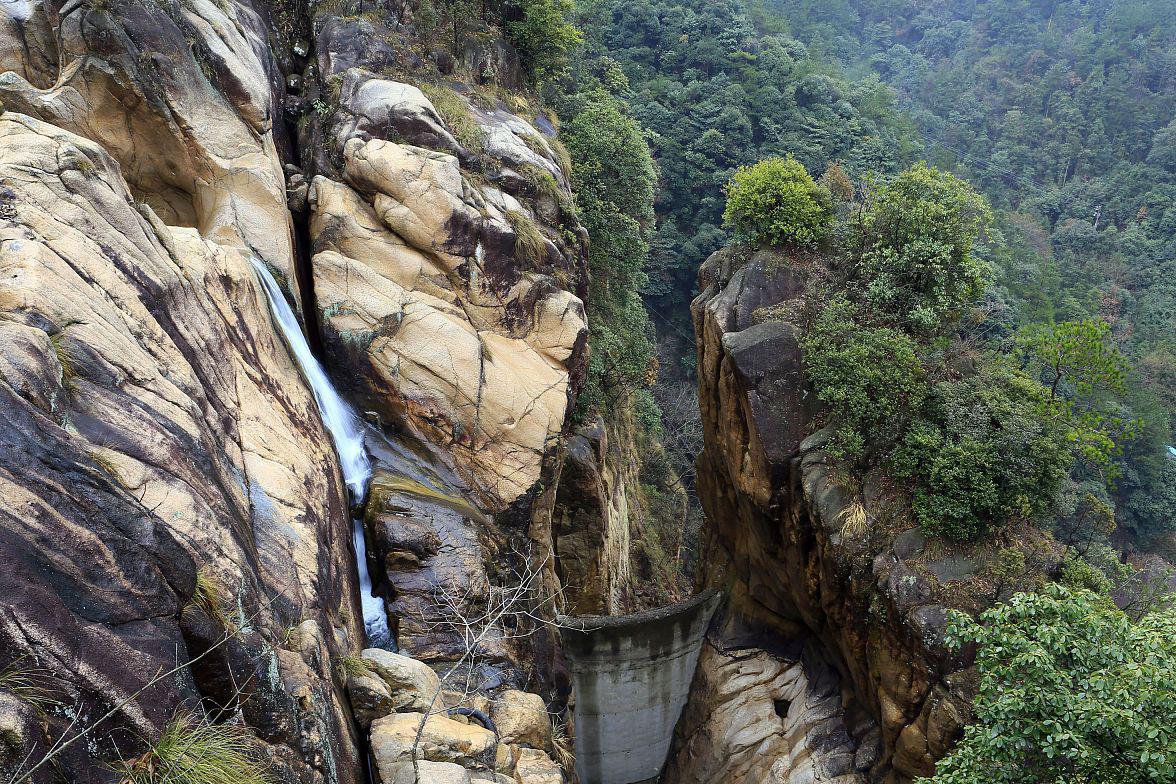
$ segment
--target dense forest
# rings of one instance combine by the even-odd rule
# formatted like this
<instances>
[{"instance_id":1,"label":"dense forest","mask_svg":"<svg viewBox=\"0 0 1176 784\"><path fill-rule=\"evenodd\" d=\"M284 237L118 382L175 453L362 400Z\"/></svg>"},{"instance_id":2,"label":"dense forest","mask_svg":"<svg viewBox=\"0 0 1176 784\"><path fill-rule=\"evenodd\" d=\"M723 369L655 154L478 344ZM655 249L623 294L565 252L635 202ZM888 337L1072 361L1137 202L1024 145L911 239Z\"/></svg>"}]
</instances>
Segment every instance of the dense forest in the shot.
<instances>
[{"instance_id":1,"label":"dense forest","mask_svg":"<svg viewBox=\"0 0 1176 784\"><path fill-rule=\"evenodd\" d=\"M1119 2L1027 2L1023 0L922 4L852 0L814 5L787 0L769 0L754 7L761 28L787 32L804 41L812 56L837 63L855 78L881 77L895 92L929 161L957 172L981 188L997 211L992 243L999 276L986 295L985 336L1001 341L1028 324L1099 317L1109 324L1115 343L1132 359L1131 379L1118 399L1126 419L1139 418L1143 431L1124 445L1113 490L1120 523L1152 543L1171 530L1176 513L1176 463L1167 457L1176 395L1176 119L1176 6L1162 0Z\"/></svg>"},{"instance_id":2,"label":"dense forest","mask_svg":"<svg viewBox=\"0 0 1176 784\"><path fill-rule=\"evenodd\" d=\"M1176 376L1176 215L1171 206L1176 196L1176 46L1173 42L1175 8L1163 2L1033 4L1014 0L932 5L856 2L817 5L785 2L650 2L591 2L577 9L585 42L572 67L573 81L609 93L644 129L660 175L643 293L663 340L675 348L660 356L664 382L688 376L693 354L688 341L688 305L699 263L733 236L723 219L726 185L737 168L770 156L792 156L816 177L833 165L857 188L919 160L956 172L985 194L994 211L976 250L996 272L965 329L989 346L1010 354L1032 326L1097 319L1108 326L1107 341L1129 359L1123 383L1089 404L1112 408L1124 431L1106 465L1075 473L1061 515L1080 514L1077 500L1091 496L1114 508L1119 528L1145 547L1168 548L1176 509L1176 462L1168 458ZM679 432L688 426L675 416L666 429Z\"/></svg>"}]
</instances>

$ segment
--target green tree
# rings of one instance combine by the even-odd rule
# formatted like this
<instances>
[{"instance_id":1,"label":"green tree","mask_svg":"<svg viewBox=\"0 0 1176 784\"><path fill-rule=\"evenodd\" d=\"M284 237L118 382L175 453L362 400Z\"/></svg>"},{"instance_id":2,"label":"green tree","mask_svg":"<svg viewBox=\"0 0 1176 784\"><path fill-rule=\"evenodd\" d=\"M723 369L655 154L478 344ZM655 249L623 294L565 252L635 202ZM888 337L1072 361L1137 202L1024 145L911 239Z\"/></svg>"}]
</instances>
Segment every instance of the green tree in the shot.
<instances>
[{"instance_id":1,"label":"green tree","mask_svg":"<svg viewBox=\"0 0 1176 784\"><path fill-rule=\"evenodd\" d=\"M1051 512L1071 461L1064 430L1051 419L1039 416L1039 401L1046 395L1043 387L1034 380L991 359L982 363L979 373L957 382L944 382L934 386L891 460L897 475L910 480L913 486L912 510L924 531L956 540L971 540L1015 517L1036 520Z\"/></svg>"},{"instance_id":2,"label":"green tree","mask_svg":"<svg viewBox=\"0 0 1176 784\"><path fill-rule=\"evenodd\" d=\"M1031 326L1022 332L1018 340L1019 348L1028 368L1039 375L1048 389L1048 397L1041 401L1042 414L1064 423L1075 451L1087 462L1113 476L1118 472L1111 459L1117 452L1122 440L1130 438L1138 429L1138 423L1119 414L1113 397L1126 393L1128 361L1114 344L1108 324L1100 318Z\"/></svg>"},{"instance_id":3,"label":"green tree","mask_svg":"<svg viewBox=\"0 0 1176 784\"><path fill-rule=\"evenodd\" d=\"M830 408L834 436L829 448L835 459L860 459L868 448L884 447L901 436L908 414L917 407L926 393L926 383L914 341L902 332L888 327L875 327L862 322L856 306L841 296L836 296L826 306L801 339L805 370L819 400Z\"/></svg>"},{"instance_id":4,"label":"green tree","mask_svg":"<svg viewBox=\"0 0 1176 784\"><path fill-rule=\"evenodd\" d=\"M590 360L588 378L580 399L580 413L609 405L645 404L654 346L654 330L639 294L643 286L653 223L653 203L656 175L650 154L639 125L624 113L622 103L601 90L575 97L566 104L561 135L573 161L572 182L584 225L590 236L589 264L591 295L588 302Z\"/></svg>"},{"instance_id":5,"label":"green tree","mask_svg":"<svg viewBox=\"0 0 1176 784\"><path fill-rule=\"evenodd\" d=\"M787 247L814 248L828 237L832 227L833 208L832 199L827 189L813 180L803 165L790 156L786 158L771 157L750 166L739 167L727 187L727 199L724 221L755 242Z\"/></svg>"},{"instance_id":6,"label":"green tree","mask_svg":"<svg viewBox=\"0 0 1176 784\"><path fill-rule=\"evenodd\" d=\"M879 187L860 214L860 248L856 271L867 303L907 326L925 332L933 332L946 322L954 321L962 309L977 300L989 282L991 272L986 262L972 252L979 235L991 223L991 211L984 198L975 192L970 185L951 174L920 163L899 174L893 181Z\"/></svg>"},{"instance_id":7,"label":"green tree","mask_svg":"<svg viewBox=\"0 0 1176 784\"><path fill-rule=\"evenodd\" d=\"M1135 623L1106 598L1086 590L1050 585L1041 594L1020 594L980 615L980 624L958 611L950 615L946 643L956 650L975 644L979 685L974 707L975 719L951 753L938 763L935 776L925 784L1172 784L1176 779L1176 610L1155 611Z\"/></svg>"},{"instance_id":8,"label":"green tree","mask_svg":"<svg viewBox=\"0 0 1176 784\"><path fill-rule=\"evenodd\" d=\"M507 14L520 17L506 24L508 39L518 52L525 68L536 80L543 81L555 76L566 64L569 54L583 42L582 33L570 19L576 5L570 0L515 0L508 5Z\"/></svg>"}]
</instances>

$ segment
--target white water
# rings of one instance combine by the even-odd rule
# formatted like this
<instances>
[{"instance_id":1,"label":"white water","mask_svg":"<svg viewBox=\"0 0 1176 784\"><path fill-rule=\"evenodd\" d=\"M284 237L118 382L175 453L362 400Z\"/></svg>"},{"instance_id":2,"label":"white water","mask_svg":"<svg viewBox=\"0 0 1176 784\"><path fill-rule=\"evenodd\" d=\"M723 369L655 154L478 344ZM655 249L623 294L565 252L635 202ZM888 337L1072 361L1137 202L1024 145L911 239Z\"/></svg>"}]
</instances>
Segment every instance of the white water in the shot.
<instances>
[{"instance_id":1,"label":"white water","mask_svg":"<svg viewBox=\"0 0 1176 784\"><path fill-rule=\"evenodd\" d=\"M313 354L296 318L273 276L260 260L253 256L251 260L265 291L271 311L281 330L286 343L312 390L325 426L332 438L339 456L342 474L355 504L362 500L371 471L371 465L365 445L362 425L352 409L334 388L324 370ZM360 584L360 592L368 644L375 647L386 646L390 641L390 633L383 601L372 594L372 585L367 563L365 541L362 520L356 519L353 524L353 539Z\"/></svg>"}]
</instances>

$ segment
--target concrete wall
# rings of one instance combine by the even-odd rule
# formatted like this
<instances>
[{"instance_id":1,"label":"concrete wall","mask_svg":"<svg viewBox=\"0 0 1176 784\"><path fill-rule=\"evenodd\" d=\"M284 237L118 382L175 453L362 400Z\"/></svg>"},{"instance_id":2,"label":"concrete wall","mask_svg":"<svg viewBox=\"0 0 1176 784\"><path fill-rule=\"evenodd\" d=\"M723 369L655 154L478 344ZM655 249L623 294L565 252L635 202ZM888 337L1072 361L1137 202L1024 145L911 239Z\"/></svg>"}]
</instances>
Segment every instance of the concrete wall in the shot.
<instances>
[{"instance_id":1,"label":"concrete wall","mask_svg":"<svg viewBox=\"0 0 1176 784\"><path fill-rule=\"evenodd\" d=\"M575 717L574 721L576 768L581 784L629 784L655 780L662 770L679 716L688 695L703 636L721 596L713 589L681 604L629 616L611 617L584 616L560 619L565 653L571 666L575 689Z\"/></svg>"}]
</instances>

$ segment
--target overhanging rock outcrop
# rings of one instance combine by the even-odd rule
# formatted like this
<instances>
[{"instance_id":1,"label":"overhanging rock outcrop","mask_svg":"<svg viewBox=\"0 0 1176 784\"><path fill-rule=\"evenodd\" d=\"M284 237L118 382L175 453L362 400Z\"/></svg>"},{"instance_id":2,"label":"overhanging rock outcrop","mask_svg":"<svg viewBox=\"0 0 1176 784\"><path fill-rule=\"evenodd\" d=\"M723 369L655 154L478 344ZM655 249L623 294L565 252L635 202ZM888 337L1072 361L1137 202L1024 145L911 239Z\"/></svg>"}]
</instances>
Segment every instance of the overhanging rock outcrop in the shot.
<instances>
[{"instance_id":1,"label":"overhanging rock outcrop","mask_svg":"<svg viewBox=\"0 0 1176 784\"><path fill-rule=\"evenodd\" d=\"M687 698L705 632L721 596L712 589L682 603L632 615L615 617L587 616L560 619L564 649L570 663L575 687L575 756L577 773L582 784L633 784L654 779L661 773L682 708Z\"/></svg>"}]
</instances>

